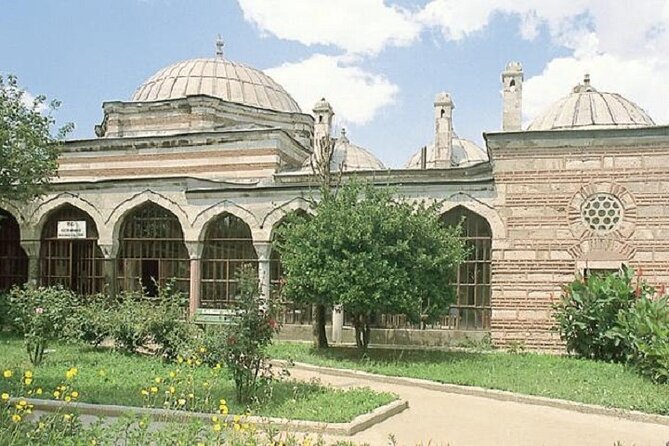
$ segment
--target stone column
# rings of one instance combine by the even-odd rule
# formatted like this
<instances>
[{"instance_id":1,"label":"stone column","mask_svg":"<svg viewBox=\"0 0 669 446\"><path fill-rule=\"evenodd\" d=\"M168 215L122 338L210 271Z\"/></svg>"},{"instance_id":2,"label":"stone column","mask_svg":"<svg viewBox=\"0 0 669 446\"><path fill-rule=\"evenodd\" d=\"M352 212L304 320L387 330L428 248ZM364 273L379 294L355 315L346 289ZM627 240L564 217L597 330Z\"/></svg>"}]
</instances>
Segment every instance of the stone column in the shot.
<instances>
[{"instance_id":1,"label":"stone column","mask_svg":"<svg viewBox=\"0 0 669 446\"><path fill-rule=\"evenodd\" d=\"M270 266L271 244L270 242L254 242L254 246L258 257L258 276L260 287L260 294L262 298L269 299L270 295Z\"/></svg>"},{"instance_id":2,"label":"stone column","mask_svg":"<svg viewBox=\"0 0 669 446\"><path fill-rule=\"evenodd\" d=\"M191 317L193 317L200 305L201 293L201 265L202 259L203 243L197 241L185 242L189 253L190 263L189 299L189 313Z\"/></svg>"},{"instance_id":3,"label":"stone column","mask_svg":"<svg viewBox=\"0 0 669 446\"><path fill-rule=\"evenodd\" d=\"M343 326L344 318L344 311L342 305L336 305L333 307L332 318L332 343L341 343L342 341Z\"/></svg>"},{"instance_id":4,"label":"stone column","mask_svg":"<svg viewBox=\"0 0 669 446\"><path fill-rule=\"evenodd\" d=\"M107 292L112 297L116 296L118 291L117 266L116 257L114 253L113 245L99 244L99 246L104 256L103 267L103 273Z\"/></svg>"},{"instance_id":5,"label":"stone column","mask_svg":"<svg viewBox=\"0 0 669 446\"><path fill-rule=\"evenodd\" d=\"M28 258L28 283L35 284L39 284L40 280L39 255L40 247L40 240L26 240L21 242L21 245L25 252Z\"/></svg>"}]
</instances>

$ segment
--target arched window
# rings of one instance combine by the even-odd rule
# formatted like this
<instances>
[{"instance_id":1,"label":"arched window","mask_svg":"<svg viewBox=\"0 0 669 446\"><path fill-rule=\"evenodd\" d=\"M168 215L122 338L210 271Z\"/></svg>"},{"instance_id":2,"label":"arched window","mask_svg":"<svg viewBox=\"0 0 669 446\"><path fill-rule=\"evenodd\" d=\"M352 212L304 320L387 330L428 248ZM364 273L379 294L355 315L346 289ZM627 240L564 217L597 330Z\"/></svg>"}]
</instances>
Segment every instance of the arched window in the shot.
<instances>
[{"instance_id":1,"label":"arched window","mask_svg":"<svg viewBox=\"0 0 669 446\"><path fill-rule=\"evenodd\" d=\"M66 204L53 211L48 217L42 229L40 252L40 262L41 284L49 286L59 284L80 294L85 295L97 293L103 290L104 280L103 265L104 257L97 243L98 237L98 231L95 222L86 212L70 204Z\"/></svg>"},{"instance_id":2,"label":"arched window","mask_svg":"<svg viewBox=\"0 0 669 446\"><path fill-rule=\"evenodd\" d=\"M284 302L282 306L281 318L281 322L285 324L312 324L312 305L299 305L292 302ZM280 293L283 275L283 270L281 262L281 255L278 250L272 247L270 258L270 281L273 292ZM279 242L279 228L286 224L285 218L275 225L272 237L272 244ZM300 218L309 218L309 214L302 209L298 209L293 212Z\"/></svg>"},{"instance_id":3,"label":"arched window","mask_svg":"<svg viewBox=\"0 0 669 446\"><path fill-rule=\"evenodd\" d=\"M242 265L251 263L257 267L257 255L254 247L250 228L243 220L228 213L224 213L215 218L208 224L205 235L202 262L201 306L205 308L224 308L228 306L234 301L237 289L237 274Z\"/></svg>"},{"instance_id":4,"label":"arched window","mask_svg":"<svg viewBox=\"0 0 669 446\"><path fill-rule=\"evenodd\" d=\"M460 329L488 329L490 324L491 267L492 232L490 226L485 218L459 205L442 216L442 220L446 225L454 226L462 223L462 235L469 255L459 267L456 281L457 301L449 313L450 324Z\"/></svg>"},{"instance_id":5,"label":"arched window","mask_svg":"<svg viewBox=\"0 0 669 446\"><path fill-rule=\"evenodd\" d=\"M6 291L14 285L21 284L27 282L28 263L28 259L20 244L20 230L19 225L15 218L7 211L0 209L0 291Z\"/></svg>"},{"instance_id":6,"label":"arched window","mask_svg":"<svg viewBox=\"0 0 669 446\"><path fill-rule=\"evenodd\" d=\"M173 278L178 289L185 293L189 293L190 269L190 264L188 252L184 242L183 233L179 220L172 212L152 202L148 202L131 211L126 217L120 229L118 263L118 281L120 290L139 290L142 286L148 296L155 296L158 291L157 286L163 285Z\"/></svg>"}]
</instances>

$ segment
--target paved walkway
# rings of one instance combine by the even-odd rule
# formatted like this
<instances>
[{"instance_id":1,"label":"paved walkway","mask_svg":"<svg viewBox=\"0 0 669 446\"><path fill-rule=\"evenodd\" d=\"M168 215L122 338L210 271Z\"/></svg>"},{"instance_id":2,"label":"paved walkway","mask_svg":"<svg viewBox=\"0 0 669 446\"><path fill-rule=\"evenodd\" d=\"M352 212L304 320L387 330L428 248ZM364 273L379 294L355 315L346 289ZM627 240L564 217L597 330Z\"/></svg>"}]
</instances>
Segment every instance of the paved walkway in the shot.
<instances>
[{"instance_id":1,"label":"paved walkway","mask_svg":"<svg viewBox=\"0 0 669 446\"><path fill-rule=\"evenodd\" d=\"M342 388L366 386L375 390L393 392L409 402L409 409L379 424L352 437L339 437L335 439L349 439L359 442L366 442L373 446L389 445L388 436L393 433L399 446L413 446L420 444L460 446L539 446L543 445L596 446L613 446L617 440L625 446L665 446L669 440L669 426L632 421L610 416L585 414L562 409L495 400L481 397L453 394L406 385L380 383L362 378L332 376L293 368L291 374L293 378L308 380L315 377L332 386Z\"/></svg>"}]
</instances>

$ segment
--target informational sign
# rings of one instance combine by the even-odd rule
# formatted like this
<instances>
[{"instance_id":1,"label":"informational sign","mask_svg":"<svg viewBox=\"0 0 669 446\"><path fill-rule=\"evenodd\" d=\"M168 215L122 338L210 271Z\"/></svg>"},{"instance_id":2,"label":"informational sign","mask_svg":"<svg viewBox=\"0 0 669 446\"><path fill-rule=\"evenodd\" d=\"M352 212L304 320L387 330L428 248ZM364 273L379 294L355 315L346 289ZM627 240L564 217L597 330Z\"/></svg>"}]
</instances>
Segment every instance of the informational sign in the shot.
<instances>
[{"instance_id":1,"label":"informational sign","mask_svg":"<svg viewBox=\"0 0 669 446\"><path fill-rule=\"evenodd\" d=\"M57 224L57 239L81 239L86 238L86 221L59 221Z\"/></svg>"}]
</instances>

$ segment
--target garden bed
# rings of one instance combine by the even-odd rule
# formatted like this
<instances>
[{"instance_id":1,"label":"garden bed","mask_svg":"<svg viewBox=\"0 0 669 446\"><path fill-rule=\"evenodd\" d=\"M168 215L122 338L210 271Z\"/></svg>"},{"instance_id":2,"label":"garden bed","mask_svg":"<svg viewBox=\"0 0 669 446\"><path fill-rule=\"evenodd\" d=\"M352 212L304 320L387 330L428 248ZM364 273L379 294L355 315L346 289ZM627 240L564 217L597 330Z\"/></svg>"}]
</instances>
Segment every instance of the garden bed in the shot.
<instances>
[{"instance_id":1,"label":"garden bed","mask_svg":"<svg viewBox=\"0 0 669 446\"><path fill-rule=\"evenodd\" d=\"M196 411L217 412L220 400L224 399L230 414L244 414L249 410L253 415L335 423L349 422L358 416L367 413L396 399L396 395L375 392L369 389L342 390L329 388L316 383L305 383L287 380L273 382L271 394L266 401L248 408L234 403L234 383L228 378L224 368L213 368L186 363L167 363L155 357L124 354L108 349L95 349L73 345L55 344L42 365L37 368L31 366L20 338L3 335L0 339L0 371L11 370L11 378L0 377L0 393L35 398L62 399L76 391L76 402L141 407L165 407L165 400L169 401L170 407ZM32 373L30 384L26 386L24 375L27 370ZM76 369L76 375L66 378L66 371ZM183 408L179 407L179 400L184 400ZM58 390L58 386L67 386L67 389ZM22 388L19 395L19 382Z\"/></svg>"},{"instance_id":2,"label":"garden bed","mask_svg":"<svg viewBox=\"0 0 669 446\"><path fill-rule=\"evenodd\" d=\"M487 388L572 401L609 407L663 415L669 415L669 385L655 384L637 374L634 370L619 364L585 360L570 357L525 353L519 354L496 352L469 352L368 349L367 357L362 359L356 349L347 347L332 347L326 350L316 350L305 344L288 343L282 342L271 347L270 353L272 357L329 367L354 369L384 375L425 379L437 382Z\"/></svg>"}]
</instances>

